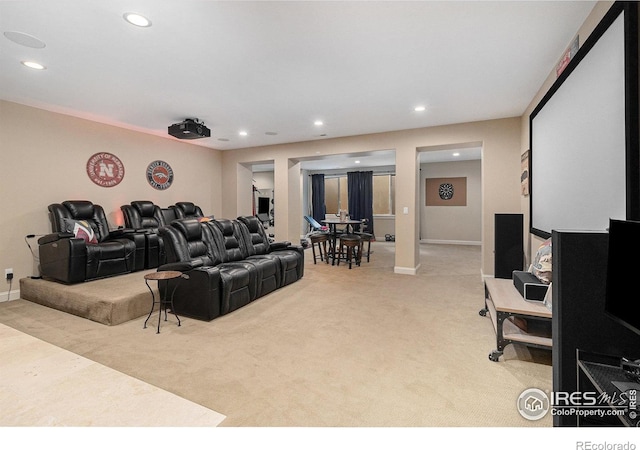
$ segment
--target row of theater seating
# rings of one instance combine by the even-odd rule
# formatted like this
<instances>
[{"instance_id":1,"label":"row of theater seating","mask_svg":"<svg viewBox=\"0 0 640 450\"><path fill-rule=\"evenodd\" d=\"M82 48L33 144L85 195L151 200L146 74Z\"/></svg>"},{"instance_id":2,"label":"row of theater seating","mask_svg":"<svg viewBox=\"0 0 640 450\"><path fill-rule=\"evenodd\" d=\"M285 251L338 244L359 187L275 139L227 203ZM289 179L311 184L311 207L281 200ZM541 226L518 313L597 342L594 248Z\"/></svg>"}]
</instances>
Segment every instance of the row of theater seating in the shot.
<instances>
[{"instance_id":1,"label":"row of theater seating","mask_svg":"<svg viewBox=\"0 0 640 450\"><path fill-rule=\"evenodd\" d=\"M302 247L288 242L272 243L267 235L260 220L253 216L243 216L235 220L223 219L200 220L196 219L179 219L160 229L160 234L164 242L169 263L160 266L158 271L177 270L185 276L159 284L161 295L173 295L174 310L180 314L203 320L210 320L233 311L275 290L299 280L304 275L304 255Z\"/></svg>"},{"instance_id":2,"label":"row of theater seating","mask_svg":"<svg viewBox=\"0 0 640 450\"><path fill-rule=\"evenodd\" d=\"M186 201L164 210L150 202L133 202L122 207L127 228L110 230L102 207L87 201L67 201L48 206L53 232L38 239L39 247L40 271L43 278L70 284L157 267L158 271L179 270L187 276L160 285L161 289L180 287L175 292L175 310L179 313L205 320L209 320L232 311L278 288L296 281L303 276L304 266L303 248L286 242L274 244L268 237L260 220L252 216L217 220L210 216L204 216L200 208Z\"/></svg>"},{"instance_id":3,"label":"row of theater seating","mask_svg":"<svg viewBox=\"0 0 640 450\"><path fill-rule=\"evenodd\" d=\"M169 224L175 219L198 218L205 217L201 208L197 205L191 202L179 202L166 208L162 208L150 201L134 201L127 205L122 205L121 210L123 214L126 229L145 234L146 243L145 262L145 268L154 268L166 262L166 256L162 239L159 235L158 230L162 227ZM209 215L208 218L213 218L213 215Z\"/></svg>"},{"instance_id":4,"label":"row of theater seating","mask_svg":"<svg viewBox=\"0 0 640 450\"><path fill-rule=\"evenodd\" d=\"M110 231L104 210L101 206L88 201L66 201L49 205L48 209L52 233L39 238L40 268L42 276L69 284L151 268L155 268L166 261L162 240L157 230L176 219L204 217L201 208L190 202L180 202L167 208L161 208L148 201L136 201L121 207L125 221L125 228Z\"/></svg>"}]
</instances>

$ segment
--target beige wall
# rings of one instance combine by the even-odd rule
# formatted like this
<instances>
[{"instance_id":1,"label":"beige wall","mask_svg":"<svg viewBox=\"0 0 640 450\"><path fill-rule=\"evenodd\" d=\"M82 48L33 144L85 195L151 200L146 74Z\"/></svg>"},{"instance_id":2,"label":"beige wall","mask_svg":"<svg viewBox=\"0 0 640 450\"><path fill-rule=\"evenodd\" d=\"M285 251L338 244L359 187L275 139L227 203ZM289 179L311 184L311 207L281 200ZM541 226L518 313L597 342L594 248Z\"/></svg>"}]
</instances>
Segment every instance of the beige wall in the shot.
<instances>
[{"instance_id":1,"label":"beige wall","mask_svg":"<svg viewBox=\"0 0 640 450\"><path fill-rule=\"evenodd\" d=\"M482 193L481 160L470 160L468 161L430 163L421 165L420 196L421 223L420 232L421 241L432 242L451 243L480 244L482 239ZM465 177L467 184L467 206L425 206L425 187L427 178L439 178L442 177Z\"/></svg>"},{"instance_id":2,"label":"beige wall","mask_svg":"<svg viewBox=\"0 0 640 450\"><path fill-rule=\"evenodd\" d=\"M150 200L163 207L182 201L192 201L201 206L206 214L221 215L221 152L166 138L158 137L7 102L0 101L0 152L3 170L0 185L2 212L0 216L0 274L7 268L14 268L13 291L18 289L18 279L36 274L32 257L23 238L29 234L47 234L51 229L46 208L49 204L71 199L86 199L103 206L111 227L123 224L120 206L134 200ZM111 152L121 160L125 167L125 177L119 185L109 188L99 187L90 180L86 172L86 162L96 152ZM163 191L156 190L148 184L145 172L149 163L158 159L167 162L174 170L174 181L171 187ZM8 292L8 286L2 277L0 292ZM34 238L30 243L37 253L37 244Z\"/></svg>"},{"instance_id":3,"label":"beige wall","mask_svg":"<svg viewBox=\"0 0 640 450\"><path fill-rule=\"evenodd\" d=\"M395 224L396 246L396 272L411 274L418 270L420 265L418 246L419 238L420 184L418 151L438 150L448 146L466 145L481 143L483 149L482 158L482 184L483 200L482 211L483 273L493 274L493 214L498 213L520 212L520 154L521 122L520 118L503 119L358 136L270 146L223 152L222 157L223 200L222 212L225 217L235 217L251 210L251 195L241 198L233 193L246 190L246 185L251 183L251 178L236 168L266 161L274 161L275 217L289 217L287 222L276 220L274 231L277 239L297 242L299 238L303 214L301 205L299 160L316 159L323 156L348 153L352 154L382 150L396 150L396 219ZM408 207L408 214L403 214L403 207Z\"/></svg>"},{"instance_id":4,"label":"beige wall","mask_svg":"<svg viewBox=\"0 0 640 450\"><path fill-rule=\"evenodd\" d=\"M419 236L419 167L416 149L480 141L483 146L482 175L482 270L484 274L493 274L493 213L523 211L528 226L529 201L519 191L520 156L529 146L529 115L555 79L555 68L550 68L550 75L521 117L352 137L223 152L28 107L0 101L0 154L2 158L3 175L0 179L0 195L3 213L0 217L0 272L9 267L14 269L14 292L18 287L18 279L36 273L31 255L23 238L28 234L44 234L50 231L46 208L48 204L68 199L87 199L104 206L112 226L121 224L119 206L132 200L147 199L163 206L186 200L198 203L207 214L230 218L251 213L251 171L249 166L239 167L238 163L275 162L274 178L276 217L288 217L276 225L277 237L298 240L302 216L299 159L332 154L353 153L392 149L396 151L397 190L396 195L397 214L395 226L396 242L396 267L400 273L411 273L419 268L418 240ZM121 184L112 188L101 188L92 183L86 175L85 165L90 156L99 151L113 152L125 163L125 177ZM168 162L175 171L175 181L167 191L157 191L148 185L144 173L148 164L157 158ZM578 33L582 44L613 3L599 2ZM537 249L538 239L529 237L530 245ZM401 209L406 206L410 212L404 215ZM6 293L9 286L5 284L0 291Z\"/></svg>"},{"instance_id":5,"label":"beige wall","mask_svg":"<svg viewBox=\"0 0 640 450\"><path fill-rule=\"evenodd\" d=\"M520 144L522 153L529 149L529 123L530 115L555 81L557 79L555 65L544 83L525 111L521 119L521 129L522 131ZM578 31L579 45L582 46L588 37L614 3L611 1L602 1L597 3L591 13ZM525 231L525 254L528 264L531 262L531 256L544 240L528 232L530 224L530 206L529 197L522 196L521 199L521 210L524 215ZM567 49L575 37L567 44ZM558 62L562 56L558 55Z\"/></svg>"}]
</instances>

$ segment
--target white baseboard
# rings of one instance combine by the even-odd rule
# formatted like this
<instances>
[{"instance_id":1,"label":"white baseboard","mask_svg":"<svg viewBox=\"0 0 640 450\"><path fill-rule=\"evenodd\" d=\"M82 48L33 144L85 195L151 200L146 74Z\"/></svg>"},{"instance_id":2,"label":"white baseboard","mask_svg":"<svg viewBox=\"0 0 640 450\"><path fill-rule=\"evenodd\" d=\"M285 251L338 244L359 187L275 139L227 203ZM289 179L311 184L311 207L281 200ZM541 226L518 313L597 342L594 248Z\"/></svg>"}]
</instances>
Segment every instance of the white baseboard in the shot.
<instances>
[{"instance_id":1,"label":"white baseboard","mask_svg":"<svg viewBox=\"0 0 640 450\"><path fill-rule=\"evenodd\" d=\"M416 275L421 264L417 264L419 265L413 268L409 267L406 267L394 266L394 273L406 275Z\"/></svg>"},{"instance_id":2,"label":"white baseboard","mask_svg":"<svg viewBox=\"0 0 640 450\"><path fill-rule=\"evenodd\" d=\"M482 244L481 241L471 241L449 240L445 240L425 239L420 239L420 243L433 244L439 244L462 245L478 245L478 246Z\"/></svg>"},{"instance_id":3,"label":"white baseboard","mask_svg":"<svg viewBox=\"0 0 640 450\"><path fill-rule=\"evenodd\" d=\"M0 302L4 302L14 300L16 300L20 298L20 291L16 289L16 290L7 291L3 292L0 292Z\"/></svg>"}]
</instances>

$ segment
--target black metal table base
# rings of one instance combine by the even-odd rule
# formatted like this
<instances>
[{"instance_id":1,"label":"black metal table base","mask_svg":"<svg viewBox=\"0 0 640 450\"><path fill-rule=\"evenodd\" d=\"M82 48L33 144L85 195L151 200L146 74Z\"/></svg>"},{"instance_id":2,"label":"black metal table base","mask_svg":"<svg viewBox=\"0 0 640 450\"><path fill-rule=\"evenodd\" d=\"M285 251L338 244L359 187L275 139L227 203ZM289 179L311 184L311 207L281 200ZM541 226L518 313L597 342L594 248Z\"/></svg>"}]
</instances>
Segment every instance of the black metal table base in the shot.
<instances>
[{"instance_id":1,"label":"black metal table base","mask_svg":"<svg viewBox=\"0 0 640 450\"><path fill-rule=\"evenodd\" d=\"M164 305L164 309L165 323L167 320L167 307L170 306L172 312L176 318L178 322L178 326L181 326L181 322L180 319L174 310L173 301L173 295L178 285L178 282L174 287L171 294L171 298L167 301L167 295L168 293L166 289L164 299L160 298L156 301L155 295L151 287L150 287L147 279L145 279L145 283L151 293L152 297L152 304L151 309L144 323L143 329L147 329L147 323L153 312L156 304L160 305L159 306L158 319L157 331L156 335L160 333L160 326L163 307ZM160 284L160 282L165 281L167 280L158 280ZM161 295L159 291L159 298Z\"/></svg>"}]
</instances>

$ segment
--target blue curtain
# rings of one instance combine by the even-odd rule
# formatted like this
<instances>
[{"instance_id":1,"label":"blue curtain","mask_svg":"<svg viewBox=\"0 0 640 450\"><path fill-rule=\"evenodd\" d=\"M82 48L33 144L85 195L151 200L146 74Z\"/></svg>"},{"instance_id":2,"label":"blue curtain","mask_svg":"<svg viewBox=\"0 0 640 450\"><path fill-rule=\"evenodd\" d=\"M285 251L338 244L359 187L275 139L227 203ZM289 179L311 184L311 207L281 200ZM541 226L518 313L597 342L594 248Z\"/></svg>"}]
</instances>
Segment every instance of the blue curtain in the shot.
<instances>
[{"instance_id":1,"label":"blue curtain","mask_svg":"<svg viewBox=\"0 0 640 450\"><path fill-rule=\"evenodd\" d=\"M348 196L348 211L351 219L359 220L364 219L368 220L366 231L374 235L373 220L373 171L362 171L360 172L347 172Z\"/></svg>"},{"instance_id":2,"label":"blue curtain","mask_svg":"<svg viewBox=\"0 0 640 450\"><path fill-rule=\"evenodd\" d=\"M314 174L311 176L312 188L312 216L317 222L321 223L321 221L325 219L326 208L325 203L325 189L324 174Z\"/></svg>"}]
</instances>

